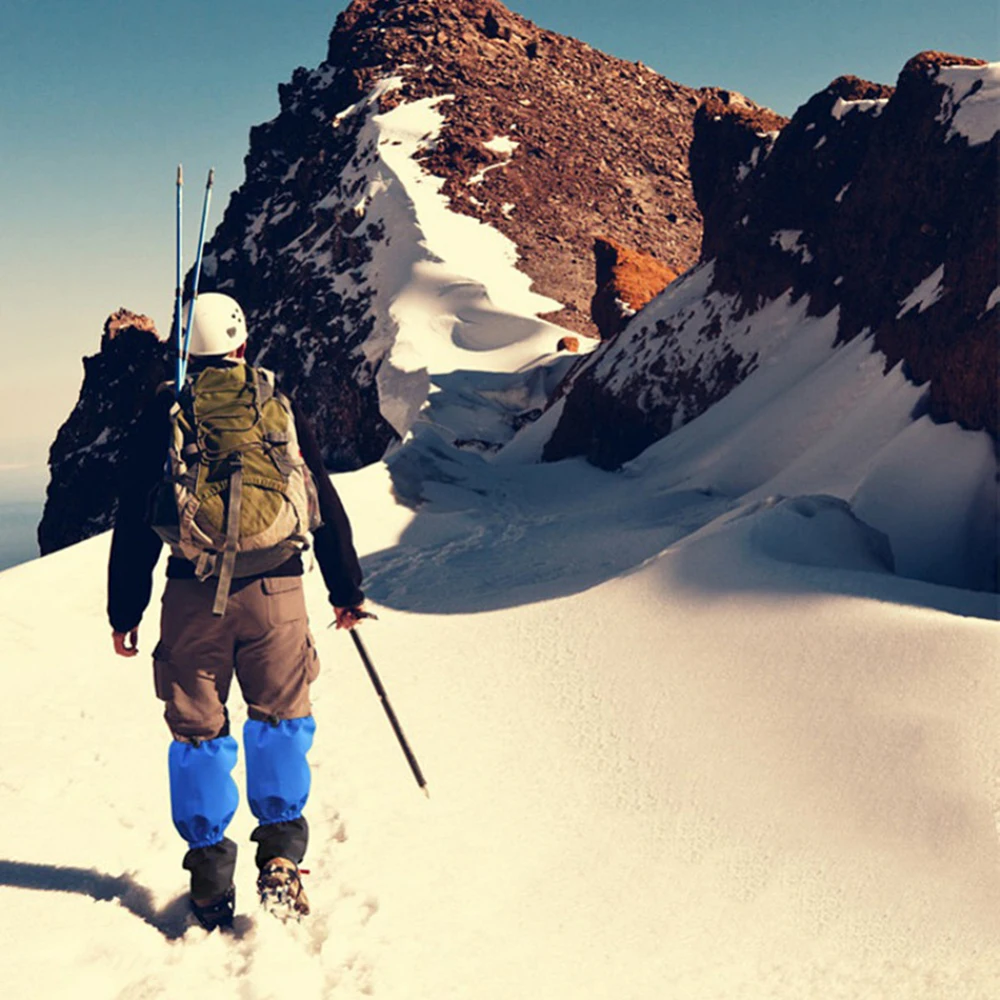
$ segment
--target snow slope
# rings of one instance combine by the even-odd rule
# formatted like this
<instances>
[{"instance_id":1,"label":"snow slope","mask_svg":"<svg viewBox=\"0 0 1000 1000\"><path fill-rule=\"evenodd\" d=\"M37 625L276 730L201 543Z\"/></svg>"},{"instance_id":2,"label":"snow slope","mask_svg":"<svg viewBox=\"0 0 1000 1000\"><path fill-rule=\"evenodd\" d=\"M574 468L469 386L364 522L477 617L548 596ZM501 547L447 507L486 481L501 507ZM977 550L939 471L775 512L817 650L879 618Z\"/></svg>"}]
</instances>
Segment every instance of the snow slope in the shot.
<instances>
[{"instance_id":1,"label":"snow slope","mask_svg":"<svg viewBox=\"0 0 1000 1000\"><path fill-rule=\"evenodd\" d=\"M649 415L658 406L670 409L673 430L624 467L627 475L656 477L661 486L714 489L737 503L750 503L774 495L828 493L850 503L856 515L888 537L897 573L929 582L985 590L996 589L998 542L996 445L987 433L964 431L956 424L936 424L929 415L929 386L912 384L899 364L885 374L885 357L864 334L847 343L837 343L839 306L820 317L809 316L809 296L792 301L790 290L739 319L737 298L710 291L713 261L692 269L657 298L613 341L596 351L574 375L577 385L594 371L603 392L634 395L634 412ZM499 462L536 460L561 429L571 410L558 404L503 449ZM696 406L704 406L704 395L720 395L711 373L730 379L724 360L736 356L750 374L692 422L687 391L678 391L676 382L696 383ZM923 300L927 289L918 289L909 307ZM658 333L661 327L675 331L668 341Z\"/></svg>"},{"instance_id":2,"label":"snow slope","mask_svg":"<svg viewBox=\"0 0 1000 1000\"><path fill-rule=\"evenodd\" d=\"M147 657L127 662L111 654L101 590L107 535L0 575L0 647L11 714L2 728L0 930L8 946L5 996L168 997L198 991L221 997L684 997L993 997L1000 982L996 913L1000 903L996 624L961 613L987 614L984 596L897 579L880 567L877 548L837 504L823 500L719 515L717 498L658 494L627 479L569 463L561 478L552 467L528 468L523 496L504 495L503 536L492 518L494 498L477 495L460 511L453 494L415 517L392 502L383 466L337 479L368 559L381 620L365 626L367 641L430 781L431 802L419 795L347 639L327 629L319 574L308 577L308 595L324 669L314 691L317 718L309 885L316 916L291 932L252 913L252 851L240 854L237 934L227 939L183 926L182 844L170 827L166 790L166 745ZM561 526L568 544L547 543L537 521L558 516L565 486L594 489ZM478 605L507 587L514 606L479 611ZM243 843L254 823L244 806L230 830ZM614 550L631 549L632 572L615 569ZM155 636L152 612L140 633L147 654ZM412 571L388 572L392 558Z\"/></svg>"},{"instance_id":3,"label":"snow slope","mask_svg":"<svg viewBox=\"0 0 1000 1000\"><path fill-rule=\"evenodd\" d=\"M956 536L972 545L981 517L969 509L987 467L982 438L919 418L919 393L857 343L833 352L822 320L799 328L735 392L615 474L575 462L532 464L552 412L511 438L522 414L546 397L562 363L540 353L539 320L490 291L517 280L495 261L496 275L464 272L455 258L439 271L400 272L398 370L413 372L403 347L418 340L431 392L407 441L386 463L334 479L352 519L378 621L364 624L364 636L431 785L430 802L418 793L348 638L331 630L319 573L307 576L307 594L323 670L316 684L309 891L315 913L303 926L284 928L254 913L250 811L242 806L229 832L241 844L236 934L211 936L185 923L183 845L170 826L166 783L168 735L153 693L149 654L156 638L155 600L142 625L139 659L114 658L103 608L107 535L0 574L0 665L9 709L0 730L0 937L5 942L4 997L294 998L662 1000L798 1000L815 997L991 1000L1000 994L1000 854L997 831L1000 808L996 595L898 577L888 567L905 556L955 570ZM947 458L948 475L929 483L921 470ZM425 289L451 290L439 311Z\"/></svg>"}]
</instances>

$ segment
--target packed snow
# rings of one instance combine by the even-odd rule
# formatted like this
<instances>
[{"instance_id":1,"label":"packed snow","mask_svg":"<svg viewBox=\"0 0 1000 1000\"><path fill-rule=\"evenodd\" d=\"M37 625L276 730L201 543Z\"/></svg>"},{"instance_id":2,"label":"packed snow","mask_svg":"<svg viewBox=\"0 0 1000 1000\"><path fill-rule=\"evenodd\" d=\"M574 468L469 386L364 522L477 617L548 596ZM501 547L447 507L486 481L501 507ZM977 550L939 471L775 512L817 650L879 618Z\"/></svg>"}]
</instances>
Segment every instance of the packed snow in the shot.
<instances>
[{"instance_id":1,"label":"packed snow","mask_svg":"<svg viewBox=\"0 0 1000 1000\"><path fill-rule=\"evenodd\" d=\"M831 109L831 116L839 121L849 114L857 112L864 113L870 113L876 117L880 116L888 103L889 98L878 99L846 100L838 97Z\"/></svg>"},{"instance_id":2,"label":"packed snow","mask_svg":"<svg viewBox=\"0 0 1000 1000\"><path fill-rule=\"evenodd\" d=\"M380 114L365 108L384 183L365 206L393 236L371 265L382 284L394 370L425 382L384 396L408 407L411 434L386 462L334 479L353 522L373 611L362 632L429 782L430 802L419 794L348 638L332 630L319 572L305 577L322 672L313 689L317 721L307 885L314 912L301 926L282 926L254 909L250 811L243 805L228 833L241 843L235 934L208 934L186 921L184 845L169 824L167 740L150 668L161 578L140 633L140 658L115 658L103 608L108 535L0 573L0 659L10 711L0 731L0 932L5 942L4 997L285 998L684 1000L799 1000L810 997L994 1000L1000 987L1000 766L997 595L967 588L988 571L995 463L988 438L922 416L923 391L885 364L865 337L836 346L836 313L814 318L784 295L741 322L761 364L732 394L613 474L578 461L535 463L562 403L531 423L509 419L544 405L566 365L552 354L559 331L536 317L552 305L534 295L501 236L451 213L413 159L440 114L430 101ZM691 329L731 304L710 299L710 265L678 281L648 309L687 317Z\"/></svg>"},{"instance_id":3,"label":"packed snow","mask_svg":"<svg viewBox=\"0 0 1000 1000\"><path fill-rule=\"evenodd\" d=\"M4 614L0 640L8 697L19 709L1 730L4 857L0 865L6 996L169 997L194 991L220 997L538 997L743 998L993 997L1000 970L994 920L1000 900L996 639L990 596L898 579L887 570L885 539L828 495L738 504L717 490L670 486L670 465L652 454L622 477L573 461L553 466L494 464L443 448L417 513L396 504L385 465L334 479L353 518L379 620L363 633L430 783L431 801L419 795L348 640L329 629L320 575L306 577L314 630L325 668L317 684L309 889L315 913L302 927L282 927L254 913L250 814L242 808L229 832L242 843L236 934L224 938L184 924L183 844L170 828L165 769L167 740L146 658L127 662L112 655L101 595L107 535L0 575ZM140 633L146 654L156 638L155 600ZM38 594L60 594L56 609Z\"/></svg>"},{"instance_id":4,"label":"packed snow","mask_svg":"<svg viewBox=\"0 0 1000 1000\"><path fill-rule=\"evenodd\" d=\"M920 314L941 299L944 292L944 265L942 264L917 285L914 289L905 299L900 302L900 308L897 314L897 320L915 308Z\"/></svg>"},{"instance_id":5,"label":"packed snow","mask_svg":"<svg viewBox=\"0 0 1000 1000\"><path fill-rule=\"evenodd\" d=\"M970 145L978 145L991 141L1000 128L996 110L1000 95L1000 62L994 62L981 66L954 66L942 68L937 75L937 81L948 87L938 121L949 122L948 139L958 136L964 137Z\"/></svg>"}]
</instances>

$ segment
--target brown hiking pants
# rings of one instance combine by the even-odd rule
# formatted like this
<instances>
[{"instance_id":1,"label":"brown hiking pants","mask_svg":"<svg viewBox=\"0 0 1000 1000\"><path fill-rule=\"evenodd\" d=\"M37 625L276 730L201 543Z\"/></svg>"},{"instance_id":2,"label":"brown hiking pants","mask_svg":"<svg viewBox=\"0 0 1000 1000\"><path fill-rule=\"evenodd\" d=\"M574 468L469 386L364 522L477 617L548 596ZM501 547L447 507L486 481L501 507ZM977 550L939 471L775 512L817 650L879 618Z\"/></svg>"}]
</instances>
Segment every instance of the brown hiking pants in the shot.
<instances>
[{"instance_id":1,"label":"brown hiking pants","mask_svg":"<svg viewBox=\"0 0 1000 1000\"><path fill-rule=\"evenodd\" d=\"M176 740L212 740L227 730L228 718L225 707L234 671L252 719L263 721L293 719L311 715L309 686L318 674L319 664L307 618L301 576L257 578L242 585L235 580L224 617L211 614L217 582L182 579L168 580L163 596L160 641L153 653L155 694L166 703L165 719Z\"/></svg>"}]
</instances>

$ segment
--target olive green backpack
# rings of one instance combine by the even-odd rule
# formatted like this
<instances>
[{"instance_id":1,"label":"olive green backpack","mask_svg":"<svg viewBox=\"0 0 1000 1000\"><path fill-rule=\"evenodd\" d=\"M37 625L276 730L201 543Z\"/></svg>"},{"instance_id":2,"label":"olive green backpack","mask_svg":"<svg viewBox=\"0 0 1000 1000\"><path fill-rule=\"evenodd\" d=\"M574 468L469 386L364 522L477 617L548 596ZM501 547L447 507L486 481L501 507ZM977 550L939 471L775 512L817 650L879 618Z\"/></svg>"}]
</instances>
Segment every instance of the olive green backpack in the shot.
<instances>
[{"instance_id":1,"label":"olive green backpack","mask_svg":"<svg viewBox=\"0 0 1000 1000\"><path fill-rule=\"evenodd\" d=\"M300 452L291 403L276 387L272 372L245 363L224 367L210 367L189 376L170 410L171 432L166 476L153 501L152 526L175 555L194 562L197 579L218 578L213 614L224 615L233 578L267 573L310 546L307 533L320 525L317 488ZM160 391L173 391L173 383L166 383Z\"/></svg>"}]
</instances>

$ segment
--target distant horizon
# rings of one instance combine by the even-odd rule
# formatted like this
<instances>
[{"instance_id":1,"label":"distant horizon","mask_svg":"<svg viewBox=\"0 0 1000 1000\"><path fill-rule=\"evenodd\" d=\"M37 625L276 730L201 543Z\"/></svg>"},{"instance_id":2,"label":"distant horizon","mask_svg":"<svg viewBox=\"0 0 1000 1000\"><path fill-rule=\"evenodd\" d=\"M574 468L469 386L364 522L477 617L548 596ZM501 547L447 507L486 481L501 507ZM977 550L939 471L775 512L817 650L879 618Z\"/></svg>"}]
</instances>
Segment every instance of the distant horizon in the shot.
<instances>
[{"instance_id":1,"label":"distant horizon","mask_svg":"<svg viewBox=\"0 0 1000 1000\"><path fill-rule=\"evenodd\" d=\"M177 162L183 162L192 204L210 165L217 169L210 233L242 179L248 129L278 113L277 87L300 65L315 67L325 58L328 34L347 3L303 0L290 18L288 5L269 0L222 0L208 7L186 0L167 6L124 8L108 0L73 8L55 0L15 4L0 42L0 79L17 103L0 126L5 156L0 161L4 229L0 235L0 319L5 357L0 384L0 497L12 482L29 483L38 497L45 491L47 449L75 404L82 381L81 357L97 352L105 317L121 306L153 317L161 336L166 337L173 303L173 183ZM996 45L996 14L966 0L947 6L917 3L901 15L852 0L832 10L820 4L787 5L767 0L750 7L726 0L707 8L668 10L657 0L633 0L607 10L582 10L570 0L523 0L506 5L543 28L575 37L620 58L641 62L679 84L731 88L787 116L838 75L851 74L891 84L908 58L929 47L989 59L983 48ZM188 207L185 258L192 261L197 208ZM166 39L172 43L144 44L145 39Z\"/></svg>"}]
</instances>

